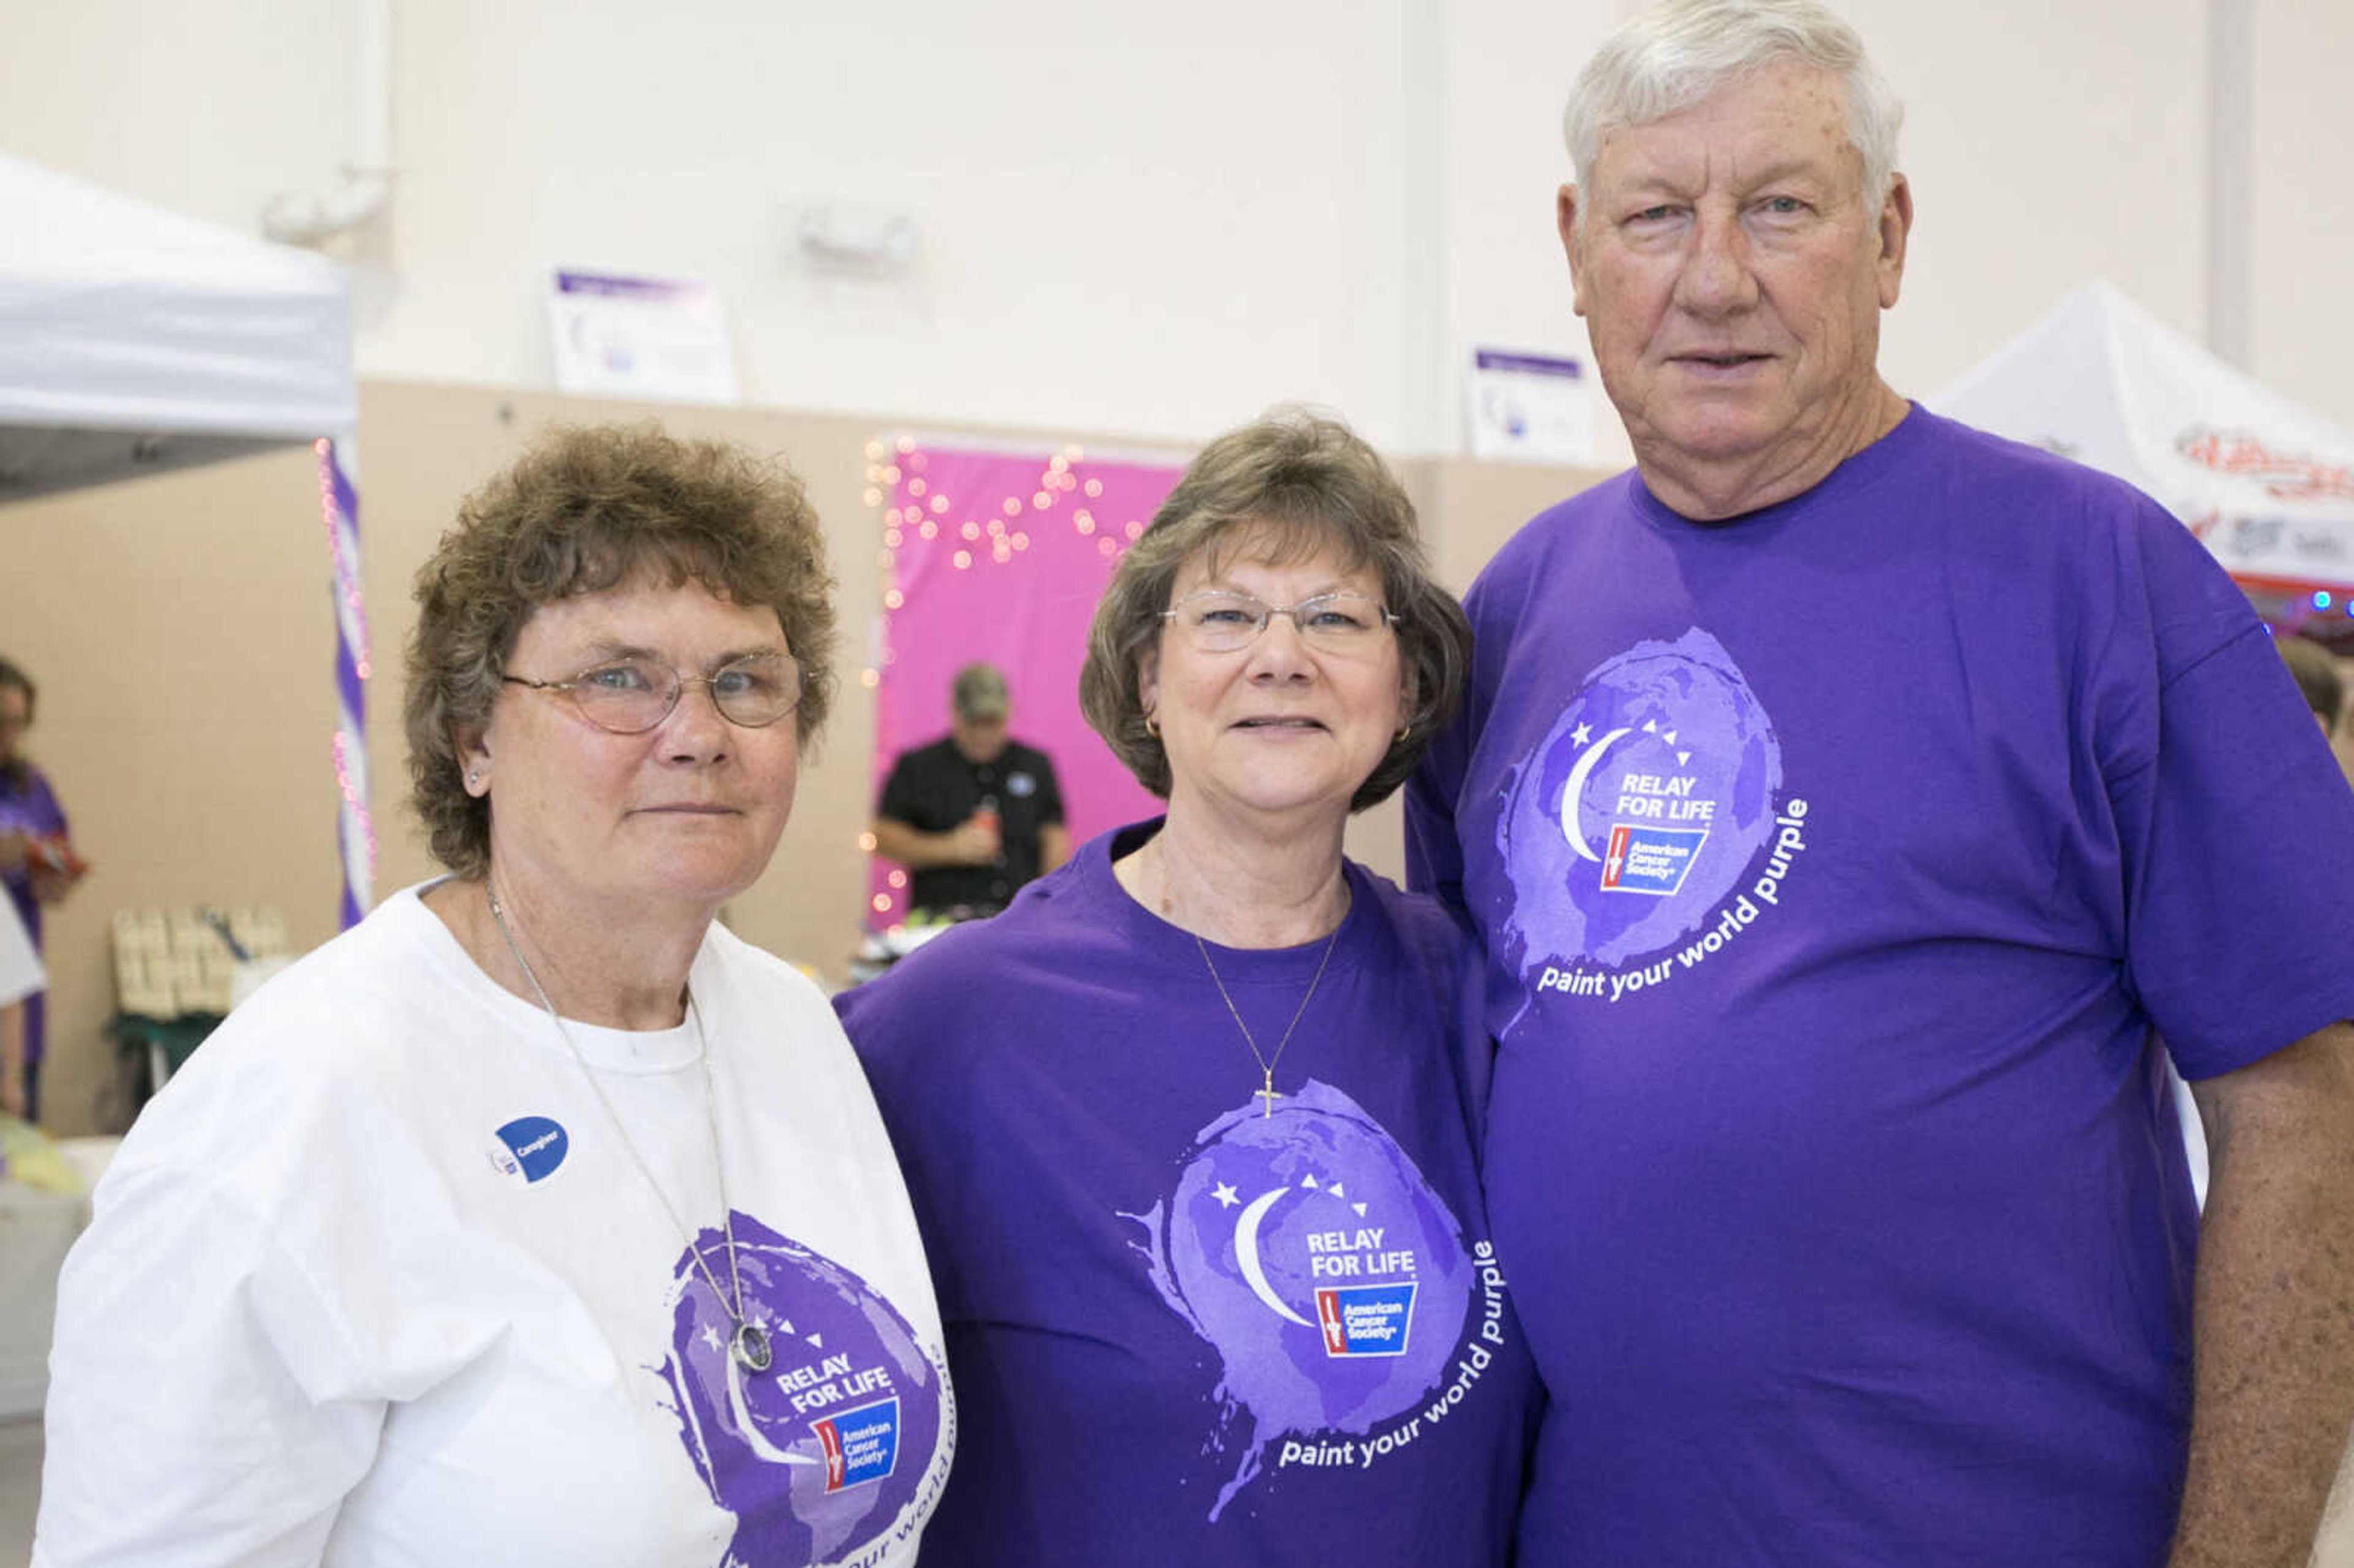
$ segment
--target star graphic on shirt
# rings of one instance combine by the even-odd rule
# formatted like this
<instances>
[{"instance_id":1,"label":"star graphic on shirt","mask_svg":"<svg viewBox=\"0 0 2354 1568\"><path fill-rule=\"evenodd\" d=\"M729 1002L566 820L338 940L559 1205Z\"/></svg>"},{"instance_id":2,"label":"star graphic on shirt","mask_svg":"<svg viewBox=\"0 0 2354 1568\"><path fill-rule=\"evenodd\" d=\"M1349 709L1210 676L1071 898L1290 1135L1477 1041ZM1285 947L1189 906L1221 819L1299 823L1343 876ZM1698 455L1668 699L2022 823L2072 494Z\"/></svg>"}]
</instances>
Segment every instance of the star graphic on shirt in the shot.
<instances>
[{"instance_id":1,"label":"star graphic on shirt","mask_svg":"<svg viewBox=\"0 0 2354 1568\"><path fill-rule=\"evenodd\" d=\"M1582 722L1572 733L1573 745L1582 747L1588 743L1591 734L1591 726Z\"/></svg>"},{"instance_id":2,"label":"star graphic on shirt","mask_svg":"<svg viewBox=\"0 0 2354 1568\"><path fill-rule=\"evenodd\" d=\"M1214 1187L1213 1196L1222 1207L1228 1208L1235 1206L1240 1201L1235 1189L1229 1183L1222 1182Z\"/></svg>"},{"instance_id":3,"label":"star graphic on shirt","mask_svg":"<svg viewBox=\"0 0 2354 1568\"><path fill-rule=\"evenodd\" d=\"M716 1351L721 1349L722 1340L715 1327L706 1326L701 1336L709 1349Z\"/></svg>"}]
</instances>

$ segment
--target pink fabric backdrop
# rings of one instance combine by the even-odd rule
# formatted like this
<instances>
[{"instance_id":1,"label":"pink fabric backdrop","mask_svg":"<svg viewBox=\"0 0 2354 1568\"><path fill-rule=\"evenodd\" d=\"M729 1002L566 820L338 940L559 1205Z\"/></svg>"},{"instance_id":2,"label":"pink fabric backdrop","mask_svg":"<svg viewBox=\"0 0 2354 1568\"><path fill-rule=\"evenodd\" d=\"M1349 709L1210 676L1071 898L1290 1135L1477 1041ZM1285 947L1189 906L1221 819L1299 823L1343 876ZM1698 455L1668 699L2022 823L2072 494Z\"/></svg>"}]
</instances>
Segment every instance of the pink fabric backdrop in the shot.
<instances>
[{"instance_id":1,"label":"pink fabric backdrop","mask_svg":"<svg viewBox=\"0 0 2354 1568\"><path fill-rule=\"evenodd\" d=\"M949 684L957 668L982 659L1004 670L1013 695L1012 735L1048 754L1056 768L1074 846L1111 827L1159 812L1160 803L1136 783L1081 717L1076 694L1088 623L1117 556L1143 528L1180 475L1175 467L1088 461L1075 450L1052 457L909 446L878 463L889 499L884 521L887 568L881 638L873 799L898 754L947 733ZM872 870L867 921L878 928L903 917L907 906L904 874L878 855Z\"/></svg>"}]
</instances>

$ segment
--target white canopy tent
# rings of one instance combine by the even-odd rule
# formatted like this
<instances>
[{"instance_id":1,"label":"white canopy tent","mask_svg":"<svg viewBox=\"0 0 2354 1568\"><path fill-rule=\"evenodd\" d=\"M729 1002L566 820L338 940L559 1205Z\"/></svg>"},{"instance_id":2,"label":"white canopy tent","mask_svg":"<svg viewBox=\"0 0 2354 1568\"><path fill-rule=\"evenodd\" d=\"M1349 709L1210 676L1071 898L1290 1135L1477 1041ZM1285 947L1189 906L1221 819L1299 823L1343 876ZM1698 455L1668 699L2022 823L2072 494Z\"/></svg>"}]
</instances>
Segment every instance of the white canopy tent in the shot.
<instances>
[{"instance_id":1,"label":"white canopy tent","mask_svg":"<svg viewBox=\"0 0 2354 1568\"><path fill-rule=\"evenodd\" d=\"M2104 282L2078 289L2016 340L1991 355L1929 402L1938 410L1982 429L2047 448L2129 481L2175 512L2243 585L2258 591L2342 594L2354 587L2354 435L2323 420L2204 352Z\"/></svg>"},{"instance_id":2,"label":"white canopy tent","mask_svg":"<svg viewBox=\"0 0 2354 1568\"><path fill-rule=\"evenodd\" d=\"M338 641L334 675L340 697L337 784L344 800L345 924L355 923L368 906L372 871L362 712L367 641L360 604L355 499L346 465L357 400L351 362L350 291L342 268L318 254L260 241L154 207L0 154L0 503L292 444L341 440L323 459L323 487L329 507Z\"/></svg>"},{"instance_id":3,"label":"white canopy tent","mask_svg":"<svg viewBox=\"0 0 2354 1568\"><path fill-rule=\"evenodd\" d=\"M339 266L315 254L272 245L158 208L0 154L0 502L348 432L355 421L348 287Z\"/></svg>"}]
</instances>

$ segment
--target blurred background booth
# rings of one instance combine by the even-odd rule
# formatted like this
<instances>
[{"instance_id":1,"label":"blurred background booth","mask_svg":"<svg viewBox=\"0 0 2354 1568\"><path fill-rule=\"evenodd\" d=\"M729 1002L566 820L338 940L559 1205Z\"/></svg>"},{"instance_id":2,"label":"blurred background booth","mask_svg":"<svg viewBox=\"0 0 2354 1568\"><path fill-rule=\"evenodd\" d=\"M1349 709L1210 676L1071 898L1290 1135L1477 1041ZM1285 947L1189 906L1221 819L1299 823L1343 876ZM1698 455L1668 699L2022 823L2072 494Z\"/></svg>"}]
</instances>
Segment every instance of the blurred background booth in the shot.
<instances>
[{"instance_id":1,"label":"blurred background booth","mask_svg":"<svg viewBox=\"0 0 2354 1568\"><path fill-rule=\"evenodd\" d=\"M8 532L51 526L56 510L23 503L72 491L292 446L313 447L321 473L321 512L291 511L275 525L287 551L314 553L323 578L345 549L319 545L315 519L348 532L353 493L341 460L355 420L348 291L341 268L319 256L269 244L140 203L13 157L0 158L0 538L15 570L43 557ZM87 1217L88 1188L115 1142L101 1137L50 1142L19 1122L0 1132L0 1419L40 1407L58 1264ZM107 615L111 598L99 584L26 584L50 613ZM86 690L71 673L38 673L51 702ZM110 898L102 863L75 898L101 904ZM315 789L338 789L323 736ZM0 648L29 632L32 617L22 603ZM323 648L315 653L320 685L334 677ZM155 758L154 778L168 780L171 758ZM170 685L173 671L149 671L149 683Z\"/></svg>"}]
</instances>

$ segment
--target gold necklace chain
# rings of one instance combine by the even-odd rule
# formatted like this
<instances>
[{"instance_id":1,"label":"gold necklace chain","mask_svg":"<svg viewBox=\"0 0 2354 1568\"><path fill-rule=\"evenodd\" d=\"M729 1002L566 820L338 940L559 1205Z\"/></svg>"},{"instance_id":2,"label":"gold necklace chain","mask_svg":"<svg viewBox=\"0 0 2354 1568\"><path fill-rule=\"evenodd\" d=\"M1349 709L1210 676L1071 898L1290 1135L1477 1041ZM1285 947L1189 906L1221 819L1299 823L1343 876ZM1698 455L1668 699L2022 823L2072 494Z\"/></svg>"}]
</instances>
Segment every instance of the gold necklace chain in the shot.
<instances>
[{"instance_id":1,"label":"gold necklace chain","mask_svg":"<svg viewBox=\"0 0 2354 1568\"><path fill-rule=\"evenodd\" d=\"M1254 1094L1263 1101L1263 1118L1271 1118L1273 1101L1279 1097L1274 1086L1274 1071L1316 991L1335 948L1341 927L1337 925L1325 945L1321 959L1271 1058L1262 1052L1249 1028L1231 998L1200 934L1193 933L1197 949L1230 1014L1263 1072L1263 1088Z\"/></svg>"}]
</instances>

